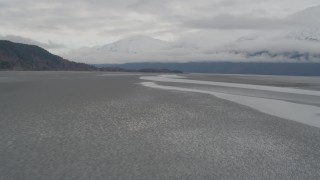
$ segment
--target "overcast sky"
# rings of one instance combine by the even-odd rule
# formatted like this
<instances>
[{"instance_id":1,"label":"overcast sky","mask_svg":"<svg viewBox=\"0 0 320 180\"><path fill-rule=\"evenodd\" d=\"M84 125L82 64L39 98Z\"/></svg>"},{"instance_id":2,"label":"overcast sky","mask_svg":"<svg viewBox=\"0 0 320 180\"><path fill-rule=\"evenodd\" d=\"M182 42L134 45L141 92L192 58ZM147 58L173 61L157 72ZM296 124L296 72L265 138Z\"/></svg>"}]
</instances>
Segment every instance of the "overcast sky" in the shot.
<instances>
[{"instance_id":1,"label":"overcast sky","mask_svg":"<svg viewBox=\"0 0 320 180\"><path fill-rule=\"evenodd\" d=\"M0 20L1 24L0 33L0 39L7 39L18 42L36 44L53 52L59 53L73 49L106 44L125 37L141 34L168 41L179 41L180 43L191 44L197 39L212 41L212 46L237 39L240 35L253 33L256 31L274 31L283 28L283 26L305 26L304 22L289 16L310 7L320 5L319 0L222 0L67 0L0 0ZM313 18L319 23L318 17Z\"/></svg>"}]
</instances>

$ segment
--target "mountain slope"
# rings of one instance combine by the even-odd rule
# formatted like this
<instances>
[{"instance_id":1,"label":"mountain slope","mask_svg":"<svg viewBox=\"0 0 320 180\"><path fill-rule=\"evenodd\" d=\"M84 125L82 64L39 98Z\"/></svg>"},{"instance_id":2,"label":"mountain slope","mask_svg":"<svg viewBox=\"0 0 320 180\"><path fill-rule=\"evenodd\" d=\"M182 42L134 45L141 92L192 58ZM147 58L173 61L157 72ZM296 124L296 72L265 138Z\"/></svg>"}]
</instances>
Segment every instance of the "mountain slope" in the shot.
<instances>
[{"instance_id":1,"label":"mountain slope","mask_svg":"<svg viewBox=\"0 0 320 180\"><path fill-rule=\"evenodd\" d=\"M230 44L222 50L231 54L238 54L248 58L252 58L261 59L265 61L274 60L274 62L311 62L320 63L320 54L319 50L320 44L320 19L318 18L320 15L320 6L315 6L293 14L283 19L282 21L284 25L282 28L272 31L271 30L267 32L259 31L242 37L232 44Z\"/></svg>"},{"instance_id":2,"label":"mountain slope","mask_svg":"<svg viewBox=\"0 0 320 180\"><path fill-rule=\"evenodd\" d=\"M46 50L34 45L30 45L11 42L10 41L0 40L0 69L17 70L95 70L96 68L92 66L86 64L69 61L58 56L52 54L47 51Z\"/></svg>"},{"instance_id":3,"label":"mountain slope","mask_svg":"<svg viewBox=\"0 0 320 180\"><path fill-rule=\"evenodd\" d=\"M308 28L300 30L293 31L287 34L289 35L285 36L292 39L303 40L316 42L320 42L320 27L316 28Z\"/></svg>"},{"instance_id":4,"label":"mountain slope","mask_svg":"<svg viewBox=\"0 0 320 180\"><path fill-rule=\"evenodd\" d=\"M115 63L134 62L144 60L148 61L154 59L155 57L159 59L162 54L168 52L169 48L171 45L170 43L156 39L146 36L132 36L134 37L125 38L115 42L101 46L77 49L63 55L64 57L81 62L87 62L89 59L91 63L95 63L108 62Z\"/></svg>"},{"instance_id":5,"label":"mountain slope","mask_svg":"<svg viewBox=\"0 0 320 180\"><path fill-rule=\"evenodd\" d=\"M165 48L169 45L167 42L156 39L146 36L134 36L128 38L122 39L113 43L105 45L97 49L99 51L107 51L117 53L121 53L134 54L150 52L157 51Z\"/></svg>"}]
</instances>

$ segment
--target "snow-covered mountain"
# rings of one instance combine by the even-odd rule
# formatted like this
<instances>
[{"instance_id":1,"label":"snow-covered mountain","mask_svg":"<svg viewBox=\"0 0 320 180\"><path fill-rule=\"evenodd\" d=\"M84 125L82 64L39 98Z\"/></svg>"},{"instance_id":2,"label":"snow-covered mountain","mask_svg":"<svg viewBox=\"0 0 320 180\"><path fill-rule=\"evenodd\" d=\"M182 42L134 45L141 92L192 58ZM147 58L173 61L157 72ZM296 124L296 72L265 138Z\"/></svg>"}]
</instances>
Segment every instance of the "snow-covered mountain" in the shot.
<instances>
[{"instance_id":1,"label":"snow-covered mountain","mask_svg":"<svg viewBox=\"0 0 320 180\"><path fill-rule=\"evenodd\" d=\"M103 51L108 52L119 53L136 54L150 52L158 51L166 48L170 45L167 42L149 37L140 35L141 36L133 36L128 38L122 39L113 43L108 44L97 48L98 51Z\"/></svg>"},{"instance_id":2,"label":"snow-covered mountain","mask_svg":"<svg viewBox=\"0 0 320 180\"><path fill-rule=\"evenodd\" d=\"M139 59L151 59L156 55L162 54L164 52L168 49L170 49L171 44L167 42L146 36L140 35L138 36L133 36L119 40L115 42L100 46L96 46L91 48L81 48L70 52L64 55L64 57L77 61L84 62L90 59L93 63L104 62L118 63L129 62L134 62Z\"/></svg>"},{"instance_id":3,"label":"snow-covered mountain","mask_svg":"<svg viewBox=\"0 0 320 180\"><path fill-rule=\"evenodd\" d=\"M320 54L319 50L320 44L320 33L319 29L315 28L307 28L303 29L283 31L266 34L262 33L258 36L257 34L244 36L240 38L236 41L221 48L220 52L223 52L231 54L236 54L240 56L244 57L244 59L259 61L286 62L320 62Z\"/></svg>"},{"instance_id":4,"label":"snow-covered mountain","mask_svg":"<svg viewBox=\"0 0 320 180\"><path fill-rule=\"evenodd\" d=\"M221 51L232 54L237 54L249 59L273 61L278 62L284 61L287 62L320 62L320 53L319 49L320 45L320 22L318 17L320 17L320 6L316 6L291 15L280 21L284 24L282 28L268 31L258 31L252 34L248 34L241 37L233 43L224 46Z\"/></svg>"},{"instance_id":5,"label":"snow-covered mountain","mask_svg":"<svg viewBox=\"0 0 320 180\"><path fill-rule=\"evenodd\" d=\"M288 33L286 37L291 39L304 40L308 41L319 42L320 44L320 28L316 27L314 28L309 28L298 30L293 31Z\"/></svg>"},{"instance_id":6,"label":"snow-covered mountain","mask_svg":"<svg viewBox=\"0 0 320 180\"><path fill-rule=\"evenodd\" d=\"M156 39L148 36L141 36L134 36L122 39L112 43L101 46L90 47L86 47L75 50L63 55L66 58L71 59L75 61L82 62L86 62L89 60L93 63L116 63L114 64L129 62L154 62L173 61L177 60L177 57L184 57L180 59L185 59L190 58L188 56L198 53L199 49L192 47L187 47L172 43Z\"/></svg>"},{"instance_id":7,"label":"snow-covered mountain","mask_svg":"<svg viewBox=\"0 0 320 180\"><path fill-rule=\"evenodd\" d=\"M246 35L240 38L239 38L238 42L243 41L251 40L255 40L268 37L270 38L281 39L293 39L297 40L316 41L320 41L320 6L314 6L316 7L311 7L299 12L293 14L279 21L283 23L283 25L282 29L278 29L278 31L274 32L272 32L268 31L267 33L257 32L253 34Z\"/></svg>"},{"instance_id":8,"label":"snow-covered mountain","mask_svg":"<svg viewBox=\"0 0 320 180\"><path fill-rule=\"evenodd\" d=\"M223 44L219 47L205 46L208 41L202 46L193 45L176 42L171 43L145 36L136 36L125 38L109 44L88 48L82 48L63 55L64 57L75 61L97 63L115 63L140 62L179 62L202 61L260 61L283 62L320 62L320 17L320 6L309 8L291 15L275 22L278 24L284 24L275 29L257 30L251 34L244 35L232 43ZM204 42L204 41L197 39L196 42Z\"/></svg>"}]
</instances>

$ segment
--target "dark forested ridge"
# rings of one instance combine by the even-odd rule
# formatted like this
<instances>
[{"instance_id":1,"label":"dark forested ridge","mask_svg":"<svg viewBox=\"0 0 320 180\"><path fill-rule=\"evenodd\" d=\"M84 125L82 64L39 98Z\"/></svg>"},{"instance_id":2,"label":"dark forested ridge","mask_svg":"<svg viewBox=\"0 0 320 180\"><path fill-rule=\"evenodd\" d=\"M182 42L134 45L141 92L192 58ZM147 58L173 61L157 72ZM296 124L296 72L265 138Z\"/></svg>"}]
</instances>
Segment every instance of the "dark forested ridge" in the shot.
<instances>
[{"instance_id":1,"label":"dark forested ridge","mask_svg":"<svg viewBox=\"0 0 320 180\"><path fill-rule=\"evenodd\" d=\"M34 45L30 45L12 42L4 40L0 40L0 70L96 70L97 68L93 66L82 63L78 63L70 61L56 55L50 53L44 49Z\"/></svg>"}]
</instances>

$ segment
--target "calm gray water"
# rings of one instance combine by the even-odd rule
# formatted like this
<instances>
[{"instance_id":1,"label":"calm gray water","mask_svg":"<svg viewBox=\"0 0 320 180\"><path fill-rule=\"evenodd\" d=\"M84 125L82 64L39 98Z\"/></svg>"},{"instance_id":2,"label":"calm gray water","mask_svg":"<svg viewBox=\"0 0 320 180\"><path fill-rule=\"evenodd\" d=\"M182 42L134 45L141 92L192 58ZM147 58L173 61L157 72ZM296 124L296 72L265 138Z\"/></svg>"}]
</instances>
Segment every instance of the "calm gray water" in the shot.
<instances>
[{"instance_id":1,"label":"calm gray water","mask_svg":"<svg viewBox=\"0 0 320 180\"><path fill-rule=\"evenodd\" d=\"M144 87L140 85L140 74L115 74L105 75L99 72L0 72L0 179L26 179L30 180L45 179L198 179L320 179L320 128L310 126L265 114L244 106L208 95L188 92L169 91ZM243 82L263 84L286 82L288 87L299 80L293 80L251 76L237 81L235 77L226 77L222 76L210 77L195 75L190 78L201 79L213 78L228 82ZM309 79L309 89L317 89L317 83Z\"/></svg>"}]
</instances>

